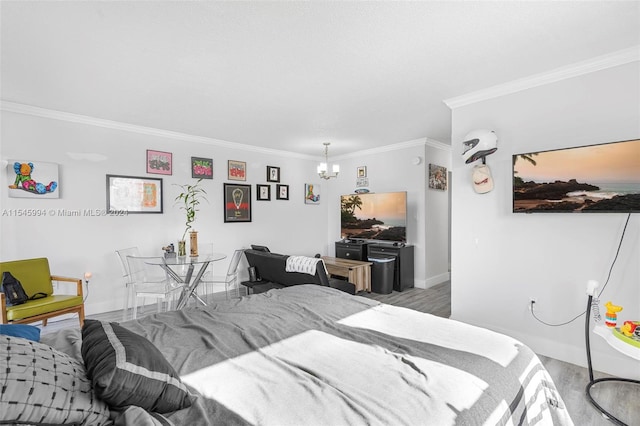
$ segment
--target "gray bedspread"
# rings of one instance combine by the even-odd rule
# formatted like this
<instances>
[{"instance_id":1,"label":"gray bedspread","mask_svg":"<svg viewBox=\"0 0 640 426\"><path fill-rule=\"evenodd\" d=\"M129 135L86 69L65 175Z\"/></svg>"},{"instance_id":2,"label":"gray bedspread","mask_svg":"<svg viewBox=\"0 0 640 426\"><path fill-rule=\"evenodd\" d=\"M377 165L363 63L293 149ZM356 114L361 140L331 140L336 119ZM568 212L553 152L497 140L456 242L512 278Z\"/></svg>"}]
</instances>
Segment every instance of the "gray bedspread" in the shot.
<instances>
[{"instance_id":1,"label":"gray bedspread","mask_svg":"<svg viewBox=\"0 0 640 426\"><path fill-rule=\"evenodd\" d=\"M121 324L127 328L146 337L157 346L198 398L191 408L172 413L169 418L175 425L241 425L248 424L283 425L572 425L571 419L550 377L536 356L528 347L509 337L470 325L376 302L328 288L314 285L301 285L219 303L212 306L158 314Z\"/></svg>"}]
</instances>

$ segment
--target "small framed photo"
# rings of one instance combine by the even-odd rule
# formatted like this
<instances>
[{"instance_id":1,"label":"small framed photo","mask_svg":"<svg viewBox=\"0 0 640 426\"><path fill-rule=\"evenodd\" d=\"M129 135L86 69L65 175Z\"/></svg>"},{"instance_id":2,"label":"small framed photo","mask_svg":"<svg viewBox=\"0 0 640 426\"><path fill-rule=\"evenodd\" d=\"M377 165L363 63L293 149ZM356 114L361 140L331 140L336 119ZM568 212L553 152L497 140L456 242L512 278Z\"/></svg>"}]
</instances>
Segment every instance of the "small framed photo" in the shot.
<instances>
[{"instance_id":1,"label":"small framed photo","mask_svg":"<svg viewBox=\"0 0 640 426\"><path fill-rule=\"evenodd\" d=\"M191 166L192 178L203 179L213 179L213 160L209 158L191 157Z\"/></svg>"},{"instance_id":2,"label":"small framed photo","mask_svg":"<svg viewBox=\"0 0 640 426\"><path fill-rule=\"evenodd\" d=\"M258 184L256 185L257 199L259 201L270 201L271 199L271 185Z\"/></svg>"},{"instance_id":3,"label":"small framed photo","mask_svg":"<svg viewBox=\"0 0 640 426\"><path fill-rule=\"evenodd\" d=\"M281 200L289 200L289 185L278 184L277 186L276 184L276 199Z\"/></svg>"},{"instance_id":4,"label":"small framed photo","mask_svg":"<svg viewBox=\"0 0 640 426\"><path fill-rule=\"evenodd\" d=\"M152 150L146 150L146 169L147 173L151 174L155 174L172 175L172 153Z\"/></svg>"},{"instance_id":5,"label":"small framed photo","mask_svg":"<svg viewBox=\"0 0 640 426\"><path fill-rule=\"evenodd\" d=\"M280 167L268 166L267 167L267 182L280 182Z\"/></svg>"},{"instance_id":6,"label":"small framed photo","mask_svg":"<svg viewBox=\"0 0 640 426\"><path fill-rule=\"evenodd\" d=\"M238 184L224 183L224 222L251 222L251 185Z\"/></svg>"},{"instance_id":7,"label":"small framed photo","mask_svg":"<svg viewBox=\"0 0 640 426\"><path fill-rule=\"evenodd\" d=\"M367 167L365 166L360 166L358 167L357 168L357 178L366 178L367 176Z\"/></svg>"},{"instance_id":8,"label":"small framed photo","mask_svg":"<svg viewBox=\"0 0 640 426\"><path fill-rule=\"evenodd\" d=\"M232 160L228 160L228 180L246 181L246 162Z\"/></svg>"},{"instance_id":9,"label":"small framed photo","mask_svg":"<svg viewBox=\"0 0 640 426\"><path fill-rule=\"evenodd\" d=\"M320 204L320 184L305 183L305 204Z\"/></svg>"},{"instance_id":10,"label":"small framed photo","mask_svg":"<svg viewBox=\"0 0 640 426\"><path fill-rule=\"evenodd\" d=\"M432 189L447 191L447 168L433 164L429 164L429 172L428 187Z\"/></svg>"},{"instance_id":11,"label":"small framed photo","mask_svg":"<svg viewBox=\"0 0 640 426\"><path fill-rule=\"evenodd\" d=\"M143 213L163 213L163 197L162 178L153 178L129 176L111 175L106 175L107 193L107 211L112 212Z\"/></svg>"}]
</instances>

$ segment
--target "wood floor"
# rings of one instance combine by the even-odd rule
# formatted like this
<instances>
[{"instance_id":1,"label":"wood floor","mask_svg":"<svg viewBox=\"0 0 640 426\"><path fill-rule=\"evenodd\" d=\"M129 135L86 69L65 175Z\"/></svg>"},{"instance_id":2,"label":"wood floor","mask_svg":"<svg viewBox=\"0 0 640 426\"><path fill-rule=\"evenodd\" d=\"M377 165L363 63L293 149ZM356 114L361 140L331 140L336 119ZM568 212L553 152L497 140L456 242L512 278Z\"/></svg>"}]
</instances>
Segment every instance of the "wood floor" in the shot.
<instances>
[{"instance_id":1,"label":"wood floor","mask_svg":"<svg viewBox=\"0 0 640 426\"><path fill-rule=\"evenodd\" d=\"M589 379L587 369L582 367L543 356L539 357L552 377L561 395L576 426L606 426L614 424L606 419L587 401L585 395L585 387ZM401 292L393 292L387 295L363 292L358 295L385 303L429 313L446 318L451 316L451 294L450 281L425 289L412 288ZM609 410L629 426L640 426L640 386L617 383L607 383L594 386L592 394L599 404ZM55 322L50 321L48 326L43 329L41 333L49 333L64 328L77 326L77 318ZM122 310L87 317L104 321L120 321L122 317ZM224 295L212 295L210 300L217 300L224 299ZM149 305L143 314L154 312L154 307ZM608 376L602 373L594 372L595 378Z\"/></svg>"}]
</instances>

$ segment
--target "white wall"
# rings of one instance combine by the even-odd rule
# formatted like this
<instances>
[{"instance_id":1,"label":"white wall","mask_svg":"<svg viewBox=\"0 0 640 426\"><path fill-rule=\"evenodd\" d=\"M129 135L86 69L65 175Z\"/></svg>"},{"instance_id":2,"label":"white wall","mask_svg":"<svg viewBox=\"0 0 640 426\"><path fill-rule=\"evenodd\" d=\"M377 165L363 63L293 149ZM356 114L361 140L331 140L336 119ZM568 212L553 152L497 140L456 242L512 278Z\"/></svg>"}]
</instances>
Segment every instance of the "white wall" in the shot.
<instances>
[{"instance_id":1,"label":"white wall","mask_svg":"<svg viewBox=\"0 0 640 426\"><path fill-rule=\"evenodd\" d=\"M431 162L449 168L450 151L448 147L437 142L425 139L421 139L392 145L385 148L364 151L338 159L341 167L340 177L322 186L328 189L329 202L332 207L328 213L328 253L335 254L334 242L340 239L340 218L339 205L340 195L353 193L356 188L357 167L366 166L370 192L407 191L407 243L414 246L414 271L415 287L426 288L449 279L447 254L448 250L448 241L446 219L448 215L447 192L427 189L427 166ZM416 158L420 158L420 164L415 164Z\"/></svg>"},{"instance_id":2,"label":"white wall","mask_svg":"<svg viewBox=\"0 0 640 426\"><path fill-rule=\"evenodd\" d=\"M448 279L446 260L432 259L425 241L428 223L435 217L441 223L443 192L432 194L426 190L426 168L432 156L439 165L448 166L448 157L440 144L431 141L432 147L425 148L425 140L404 142L338 159L343 170L337 179L322 181L315 172L317 159L281 152L261 150L221 141L199 142L198 138L124 126L103 125L99 120L83 119L73 122L74 117L53 118L59 114L33 109L35 115L2 110L0 157L3 163L9 160L47 161L60 164L60 199L9 198L6 190L1 191L0 240L0 259L7 260L36 257L48 257L54 274L81 277L87 270L93 273L86 302L87 315L121 309L124 302L124 287L115 250L137 245L144 255L162 255L161 247L172 242L176 245L184 229L184 214L173 201L180 190L176 185L196 182L191 177L189 166L191 156L214 158L214 180L202 180L209 202L202 204L195 223L200 243L213 242L215 251L224 253L229 257L215 266L217 272L223 272L234 249L256 243L268 245L272 251L290 254L334 254L334 242L340 238L339 217L339 195L355 190L357 166L366 165L371 189L378 192L406 190L408 194L408 241L416 246L416 286L423 287ZM14 216L10 213L26 209L67 210L104 209L106 205L106 174L162 177L164 189L164 214L131 214L126 217L62 217L58 215L39 217ZM229 159L247 162L247 183L252 185L252 223L223 223L222 182L227 182L227 163ZM272 201L256 201L255 184L266 184L266 165L281 167L281 183L289 185L290 201L276 200L272 183ZM147 149L173 152L173 175L146 175L145 159ZM304 205L304 183L312 183L321 188L321 205ZM0 174L0 186L7 188L9 175L13 175L12 164L7 164ZM90 153L103 161L73 160L68 153ZM432 245L446 252L447 238ZM425 192L433 197L432 206L426 209ZM423 159L418 166L411 163L416 156ZM431 230L430 244L440 232ZM244 276L246 271L244 262L240 269Z\"/></svg>"},{"instance_id":3,"label":"white wall","mask_svg":"<svg viewBox=\"0 0 640 426\"><path fill-rule=\"evenodd\" d=\"M528 310L529 298L537 298L536 310L540 317L550 323L564 322L584 311L586 306L586 282L592 278L604 284L618 245L627 214L512 214L511 158L513 154L639 138L640 132L640 69L638 61L630 64L608 69L458 108L453 111L452 138L453 142L452 318L500 331L522 340L539 353L580 365L586 365L583 316L566 327L548 327L534 320ZM640 312L640 214L632 214L609 285L601 298L624 306L619 320L638 320ZM471 188L470 165L463 164L461 142L466 133L477 128L495 129L499 139L499 150L486 159L495 180L495 189L488 194L478 195ZM592 337L594 369L626 377L640 378L639 363L617 352L598 337Z\"/></svg>"},{"instance_id":4,"label":"white wall","mask_svg":"<svg viewBox=\"0 0 640 426\"><path fill-rule=\"evenodd\" d=\"M294 254L315 254L325 246L327 223L326 204L318 206L304 204L304 182L319 183L314 161L278 153L232 149L213 145L69 122L2 111L2 142L0 156L3 161L11 159L54 162L60 165L60 199L8 198L6 189L1 191L0 242L0 259L4 260L48 256L54 274L81 277L85 271L93 272L86 308L87 314L121 309L124 302L123 282L114 250L137 245L144 255L162 255L161 247L172 242L176 245L184 229L184 214L173 202L180 190L175 184L195 183L191 176L189 163L191 156L214 158L214 180L202 180L209 202L202 204L195 223L200 243L213 242L215 251L224 253L229 257L215 266L218 273L223 272L234 249L257 243L268 244L272 250ZM9 211L25 209L105 209L106 174L162 177L164 182L164 214L132 214L126 217L11 217ZM247 162L247 181L252 187L253 210L251 223L223 223L222 183L227 182L226 167L229 159ZM290 201L276 200L274 183L272 185L272 201L255 201L255 183L266 183L266 165L281 167L281 183L290 185ZM146 175L145 158L147 149L173 152L173 176ZM96 162L71 160L69 153L96 153L104 156L107 160ZM7 173L3 167L0 184L7 189Z\"/></svg>"}]
</instances>

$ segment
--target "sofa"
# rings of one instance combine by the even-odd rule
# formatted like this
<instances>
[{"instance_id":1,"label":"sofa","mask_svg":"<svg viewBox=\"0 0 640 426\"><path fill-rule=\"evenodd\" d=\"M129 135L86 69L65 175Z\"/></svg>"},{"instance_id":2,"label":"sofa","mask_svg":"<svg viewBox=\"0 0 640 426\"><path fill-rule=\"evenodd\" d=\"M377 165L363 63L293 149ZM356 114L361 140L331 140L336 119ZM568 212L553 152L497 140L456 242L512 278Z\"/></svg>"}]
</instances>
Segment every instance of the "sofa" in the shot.
<instances>
[{"instance_id":1,"label":"sofa","mask_svg":"<svg viewBox=\"0 0 640 426\"><path fill-rule=\"evenodd\" d=\"M328 275L323 261L319 258L307 258L308 263L316 263L312 260L317 260L314 276L303 272L286 272L287 260L290 256L286 255L261 251L250 249L244 251L249 267L254 267L258 280L254 281L246 281L242 283L244 285L255 293L261 293L273 289L279 289L290 286L304 284L313 284L335 288L350 294L355 294L356 288L354 284L343 280L331 278Z\"/></svg>"}]
</instances>

